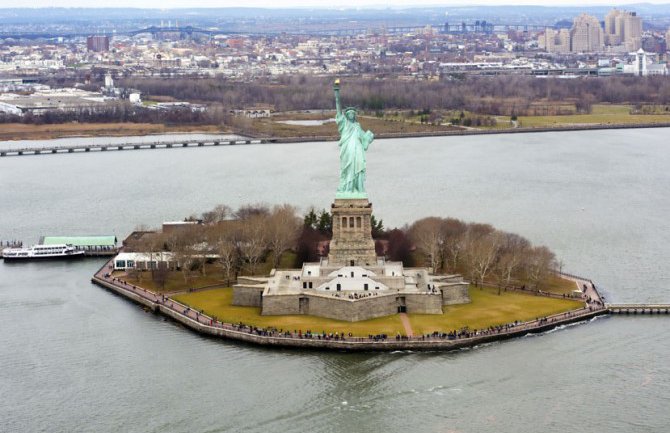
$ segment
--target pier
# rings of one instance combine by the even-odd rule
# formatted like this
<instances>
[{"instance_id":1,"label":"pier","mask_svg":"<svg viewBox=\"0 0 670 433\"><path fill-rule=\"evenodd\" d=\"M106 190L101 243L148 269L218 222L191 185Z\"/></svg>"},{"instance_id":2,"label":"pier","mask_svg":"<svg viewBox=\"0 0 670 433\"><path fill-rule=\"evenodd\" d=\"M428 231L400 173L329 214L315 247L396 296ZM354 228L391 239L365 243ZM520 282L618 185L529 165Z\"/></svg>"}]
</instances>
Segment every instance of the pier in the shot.
<instances>
[{"instance_id":1,"label":"pier","mask_svg":"<svg viewBox=\"0 0 670 433\"><path fill-rule=\"evenodd\" d=\"M638 314L643 315L666 314L670 314L670 304L660 304L652 303L646 304L643 303L639 304L606 304L606 308L610 314L615 314L634 315Z\"/></svg>"},{"instance_id":2,"label":"pier","mask_svg":"<svg viewBox=\"0 0 670 433\"><path fill-rule=\"evenodd\" d=\"M0 157L38 155L65 154L95 152L160 149L186 148L193 147L219 146L253 144L258 144L266 142L268 140L246 138L246 137L235 139L184 140L168 141L161 141L137 143L107 144L85 144L66 146L41 146L10 149L0 149Z\"/></svg>"}]
</instances>

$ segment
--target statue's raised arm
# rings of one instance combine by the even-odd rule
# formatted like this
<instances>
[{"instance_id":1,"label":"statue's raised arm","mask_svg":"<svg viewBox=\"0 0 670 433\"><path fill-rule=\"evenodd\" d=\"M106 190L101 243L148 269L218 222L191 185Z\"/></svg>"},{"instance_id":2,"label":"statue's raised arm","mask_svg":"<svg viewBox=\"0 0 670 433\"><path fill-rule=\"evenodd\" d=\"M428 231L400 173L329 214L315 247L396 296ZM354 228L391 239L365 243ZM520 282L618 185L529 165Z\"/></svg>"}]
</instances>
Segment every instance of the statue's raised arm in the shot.
<instances>
[{"instance_id":1,"label":"statue's raised arm","mask_svg":"<svg viewBox=\"0 0 670 433\"><path fill-rule=\"evenodd\" d=\"M335 97L336 109L336 113L338 116L342 114L341 111L340 99L339 92L340 88L339 87L340 83L340 79L336 79L334 83L334 88L333 86Z\"/></svg>"}]
</instances>

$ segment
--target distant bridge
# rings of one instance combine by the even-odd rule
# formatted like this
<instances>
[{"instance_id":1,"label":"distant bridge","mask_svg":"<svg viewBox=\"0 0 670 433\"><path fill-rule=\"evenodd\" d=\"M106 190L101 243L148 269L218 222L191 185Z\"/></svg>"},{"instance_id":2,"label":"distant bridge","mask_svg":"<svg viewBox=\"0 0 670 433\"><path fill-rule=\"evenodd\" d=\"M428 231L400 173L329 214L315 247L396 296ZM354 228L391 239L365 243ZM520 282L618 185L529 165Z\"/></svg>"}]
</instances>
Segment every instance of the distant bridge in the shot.
<instances>
[{"instance_id":1,"label":"distant bridge","mask_svg":"<svg viewBox=\"0 0 670 433\"><path fill-rule=\"evenodd\" d=\"M275 35L286 34L324 36L351 36L363 34L401 34L422 32L429 25L438 32L455 34L464 33L503 33L511 30L522 31L540 31L550 26L541 25L488 23L484 21L476 21L472 23L463 22L459 23L429 24L409 26L404 25L392 26L377 26L326 29L322 28L293 28L286 30L261 30L257 28L253 28L246 31L238 29L208 29L192 26L150 26L142 29L115 31L89 32L60 32L56 31L38 32L0 32L0 39L56 39L60 38L69 39L94 35L101 36L135 36L141 34L150 34L154 36L162 34L179 34L184 37L190 37L194 35L204 35L208 36L223 35Z\"/></svg>"},{"instance_id":2,"label":"distant bridge","mask_svg":"<svg viewBox=\"0 0 670 433\"><path fill-rule=\"evenodd\" d=\"M131 150L154 149L165 149L195 147L253 144L258 144L265 141L259 139L239 138L237 139L180 140L176 141L161 141L138 143L102 144L86 144L54 147L53 146L0 149L0 157L15 156L40 155L72 153L98 152Z\"/></svg>"}]
</instances>

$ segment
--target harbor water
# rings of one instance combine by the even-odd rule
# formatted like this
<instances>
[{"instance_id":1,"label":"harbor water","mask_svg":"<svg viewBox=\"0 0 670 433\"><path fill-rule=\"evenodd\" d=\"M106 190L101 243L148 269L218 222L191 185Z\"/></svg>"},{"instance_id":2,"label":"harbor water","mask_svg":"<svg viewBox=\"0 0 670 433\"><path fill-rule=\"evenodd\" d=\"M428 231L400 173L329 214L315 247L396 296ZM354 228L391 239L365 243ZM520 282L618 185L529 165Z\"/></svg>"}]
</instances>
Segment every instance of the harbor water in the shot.
<instances>
[{"instance_id":1,"label":"harbor water","mask_svg":"<svg viewBox=\"0 0 670 433\"><path fill-rule=\"evenodd\" d=\"M0 263L0 431L14 432L304 432L566 432L664 432L670 423L669 317L613 317L460 352L356 354L270 350L201 337L91 284L89 279L104 261L92 259L78 262ZM377 140L369 148L367 188L375 215L388 227L399 227L423 216L436 215L489 223L501 229L516 232L557 252L564 271L591 277L611 302L670 302L670 276L666 266L670 251L670 153L667 146L668 129L648 129ZM338 150L335 142L33 156L0 159L0 239L22 239L28 246L44 235L114 234L121 239L137 227L157 227L164 221L201 213L221 203L236 207L246 203L295 204L303 210L329 208L338 182Z\"/></svg>"}]
</instances>

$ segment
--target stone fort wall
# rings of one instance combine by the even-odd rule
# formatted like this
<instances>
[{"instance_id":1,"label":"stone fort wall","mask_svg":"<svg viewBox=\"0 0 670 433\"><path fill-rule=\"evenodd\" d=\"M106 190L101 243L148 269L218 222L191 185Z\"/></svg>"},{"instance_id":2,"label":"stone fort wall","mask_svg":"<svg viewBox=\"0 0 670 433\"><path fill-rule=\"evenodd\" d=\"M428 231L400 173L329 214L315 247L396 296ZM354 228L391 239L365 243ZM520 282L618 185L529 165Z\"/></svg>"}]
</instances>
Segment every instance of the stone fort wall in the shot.
<instances>
[{"instance_id":1,"label":"stone fort wall","mask_svg":"<svg viewBox=\"0 0 670 433\"><path fill-rule=\"evenodd\" d=\"M235 285L233 288L233 296L232 305L237 306L243 306L262 307L262 294L264 290L263 287L239 285Z\"/></svg>"},{"instance_id":2,"label":"stone fort wall","mask_svg":"<svg viewBox=\"0 0 670 433\"><path fill-rule=\"evenodd\" d=\"M442 305L443 299L440 294L419 293L399 294L394 292L355 300L349 299L345 293L338 297L313 293L269 295L264 296L262 300L262 315L296 315L300 314L311 315L352 322L391 315L398 313L399 307L403 307L407 313L422 314L442 314Z\"/></svg>"},{"instance_id":3,"label":"stone fort wall","mask_svg":"<svg viewBox=\"0 0 670 433\"><path fill-rule=\"evenodd\" d=\"M456 283L449 283L441 286L440 288L442 292L442 305L449 305L469 303L471 302L468 291L469 285L467 282L460 282Z\"/></svg>"}]
</instances>

